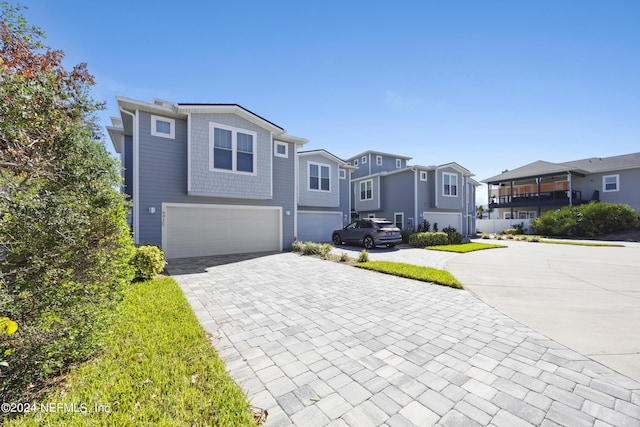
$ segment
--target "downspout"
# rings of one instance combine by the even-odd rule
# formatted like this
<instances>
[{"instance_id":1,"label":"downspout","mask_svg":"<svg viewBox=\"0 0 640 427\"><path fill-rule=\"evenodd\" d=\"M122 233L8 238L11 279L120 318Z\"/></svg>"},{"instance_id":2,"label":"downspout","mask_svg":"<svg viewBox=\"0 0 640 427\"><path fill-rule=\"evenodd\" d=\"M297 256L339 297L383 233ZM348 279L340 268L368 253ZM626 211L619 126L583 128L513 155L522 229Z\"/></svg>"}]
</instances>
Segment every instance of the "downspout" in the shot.
<instances>
[{"instance_id":1,"label":"downspout","mask_svg":"<svg viewBox=\"0 0 640 427\"><path fill-rule=\"evenodd\" d=\"M567 172L568 176L569 188L568 199L569 197L569 205L570 207L573 206L572 193L572 176L571 172Z\"/></svg>"},{"instance_id":2,"label":"downspout","mask_svg":"<svg viewBox=\"0 0 640 427\"><path fill-rule=\"evenodd\" d=\"M512 224L514 214L513 205L513 192L514 182L515 181L511 180L510 185L510 193L509 202L511 206L510 209L510 224Z\"/></svg>"},{"instance_id":3,"label":"downspout","mask_svg":"<svg viewBox=\"0 0 640 427\"><path fill-rule=\"evenodd\" d=\"M131 116L133 129L132 136L133 148L132 153L133 175L133 190L132 194L133 202L133 237L135 245L140 243L139 238L139 146L138 111L137 109L135 114L125 110L120 106L120 112Z\"/></svg>"},{"instance_id":4,"label":"downspout","mask_svg":"<svg viewBox=\"0 0 640 427\"><path fill-rule=\"evenodd\" d=\"M419 177L419 173L417 169L413 168L412 169L414 172L414 218L412 226L413 224L414 230L417 225L418 219L418 193Z\"/></svg>"},{"instance_id":5,"label":"downspout","mask_svg":"<svg viewBox=\"0 0 640 427\"><path fill-rule=\"evenodd\" d=\"M298 213L299 191L299 165L298 148L297 144L294 144L294 197L294 239L297 240L298 228Z\"/></svg>"}]
</instances>

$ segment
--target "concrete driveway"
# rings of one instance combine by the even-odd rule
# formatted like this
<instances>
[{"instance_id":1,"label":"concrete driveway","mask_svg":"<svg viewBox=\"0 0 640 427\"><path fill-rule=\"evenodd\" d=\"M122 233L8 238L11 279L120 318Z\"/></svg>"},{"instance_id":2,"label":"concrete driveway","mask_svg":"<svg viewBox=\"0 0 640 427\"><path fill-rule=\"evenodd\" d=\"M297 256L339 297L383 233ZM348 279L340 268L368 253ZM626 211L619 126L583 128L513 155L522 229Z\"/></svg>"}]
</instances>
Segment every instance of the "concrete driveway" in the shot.
<instances>
[{"instance_id":1,"label":"concrete driveway","mask_svg":"<svg viewBox=\"0 0 640 427\"><path fill-rule=\"evenodd\" d=\"M491 242L509 245L508 249L480 251L449 258L443 265L467 288L485 302L511 317L576 351L640 381L640 243L623 243L625 247L593 247L507 241Z\"/></svg>"},{"instance_id":2,"label":"concrete driveway","mask_svg":"<svg viewBox=\"0 0 640 427\"><path fill-rule=\"evenodd\" d=\"M253 405L270 411L266 426L466 426L599 425L634 426L640 425L640 383L617 373L519 323L481 301L472 293L385 275L286 252L219 265L201 271L207 260L201 260L191 269L184 263L175 277L230 372L247 393ZM387 252L419 257L428 251Z\"/></svg>"}]
</instances>

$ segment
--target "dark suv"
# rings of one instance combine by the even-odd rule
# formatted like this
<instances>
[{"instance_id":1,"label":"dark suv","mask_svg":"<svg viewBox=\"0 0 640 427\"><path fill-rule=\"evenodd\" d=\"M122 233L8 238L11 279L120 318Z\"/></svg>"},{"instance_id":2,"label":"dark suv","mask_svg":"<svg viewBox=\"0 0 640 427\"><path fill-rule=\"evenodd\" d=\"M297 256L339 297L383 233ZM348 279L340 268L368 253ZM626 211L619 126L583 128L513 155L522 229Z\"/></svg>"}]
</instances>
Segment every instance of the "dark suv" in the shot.
<instances>
[{"instance_id":1,"label":"dark suv","mask_svg":"<svg viewBox=\"0 0 640 427\"><path fill-rule=\"evenodd\" d=\"M342 229L334 230L332 234L332 240L335 245L339 245L343 243L362 244L366 249L370 249L380 245L385 245L388 247L393 247L397 244L402 242L401 230L388 220L380 218L371 218L354 221Z\"/></svg>"}]
</instances>

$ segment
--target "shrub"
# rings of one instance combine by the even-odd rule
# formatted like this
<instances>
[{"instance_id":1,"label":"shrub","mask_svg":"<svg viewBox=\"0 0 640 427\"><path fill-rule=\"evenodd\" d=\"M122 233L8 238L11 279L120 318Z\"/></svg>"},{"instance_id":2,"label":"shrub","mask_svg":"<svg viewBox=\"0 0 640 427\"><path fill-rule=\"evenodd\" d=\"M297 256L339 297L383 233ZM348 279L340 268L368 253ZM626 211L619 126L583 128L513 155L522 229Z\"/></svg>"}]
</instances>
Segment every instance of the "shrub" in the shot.
<instances>
[{"instance_id":1,"label":"shrub","mask_svg":"<svg viewBox=\"0 0 640 427\"><path fill-rule=\"evenodd\" d=\"M363 250L359 255L358 259L357 260L358 262L363 263L369 262L369 255L367 251L368 250Z\"/></svg>"},{"instance_id":2,"label":"shrub","mask_svg":"<svg viewBox=\"0 0 640 427\"><path fill-rule=\"evenodd\" d=\"M531 226L540 234L552 236L569 237L595 237L614 232L640 228L640 214L627 205L621 204L590 202L592 203L570 207L566 207L553 211L547 212L531 222Z\"/></svg>"},{"instance_id":3,"label":"shrub","mask_svg":"<svg viewBox=\"0 0 640 427\"><path fill-rule=\"evenodd\" d=\"M429 232L430 230L431 225L429 221L425 219L422 223L418 225L418 230L416 230L420 233L421 232Z\"/></svg>"},{"instance_id":4,"label":"shrub","mask_svg":"<svg viewBox=\"0 0 640 427\"><path fill-rule=\"evenodd\" d=\"M463 235L457 232L457 231L454 227L450 226L448 226L443 229L443 232L447 234L448 238L448 244L460 244L462 241Z\"/></svg>"},{"instance_id":5,"label":"shrub","mask_svg":"<svg viewBox=\"0 0 640 427\"><path fill-rule=\"evenodd\" d=\"M481 238L484 239L490 239L490 234L485 232L483 234L482 232Z\"/></svg>"},{"instance_id":6,"label":"shrub","mask_svg":"<svg viewBox=\"0 0 640 427\"><path fill-rule=\"evenodd\" d=\"M3 63L0 83L0 155L0 254L0 317L7 317L18 323L20 329L9 338L0 340L0 354L9 367L3 367L0 379L0 400L7 402L29 401L49 378L65 373L72 364L86 360L101 346L101 333L112 323L112 310L133 276L129 261L135 250L126 219L125 198L115 190L122 184L118 167L101 142L95 114L101 107L88 96L93 79L82 64L69 71L62 67L63 52L50 49L41 43L42 33L38 28L27 26L19 11L3 2L0 6L1 27L0 54Z\"/></svg>"},{"instance_id":7,"label":"shrub","mask_svg":"<svg viewBox=\"0 0 640 427\"><path fill-rule=\"evenodd\" d=\"M508 236L514 236L519 233L518 232L516 228L510 228L508 229L504 229L501 234L504 234Z\"/></svg>"},{"instance_id":8,"label":"shrub","mask_svg":"<svg viewBox=\"0 0 640 427\"><path fill-rule=\"evenodd\" d=\"M342 262L347 262L349 259L348 253L344 252L340 255L339 261Z\"/></svg>"},{"instance_id":9,"label":"shrub","mask_svg":"<svg viewBox=\"0 0 640 427\"><path fill-rule=\"evenodd\" d=\"M308 256L319 255L324 259L328 259L331 251L333 247L329 244L324 244L312 242L301 242L297 241L292 244L292 251Z\"/></svg>"},{"instance_id":10,"label":"shrub","mask_svg":"<svg viewBox=\"0 0 640 427\"><path fill-rule=\"evenodd\" d=\"M433 224L433 232L435 233L439 232L439 226L437 222Z\"/></svg>"},{"instance_id":11,"label":"shrub","mask_svg":"<svg viewBox=\"0 0 640 427\"><path fill-rule=\"evenodd\" d=\"M403 243L407 243L409 242L409 238L412 233L411 231L405 230L401 230L402 241Z\"/></svg>"},{"instance_id":12,"label":"shrub","mask_svg":"<svg viewBox=\"0 0 640 427\"><path fill-rule=\"evenodd\" d=\"M414 247L418 247L423 248L429 246L445 245L449 243L449 237L446 233L442 232L428 232L424 233L416 233L411 235L409 240L409 244Z\"/></svg>"},{"instance_id":13,"label":"shrub","mask_svg":"<svg viewBox=\"0 0 640 427\"><path fill-rule=\"evenodd\" d=\"M134 279L140 281L153 279L163 270L166 264L163 251L158 246L152 245L141 245L136 248L136 252L131 261L131 264L135 270Z\"/></svg>"}]
</instances>

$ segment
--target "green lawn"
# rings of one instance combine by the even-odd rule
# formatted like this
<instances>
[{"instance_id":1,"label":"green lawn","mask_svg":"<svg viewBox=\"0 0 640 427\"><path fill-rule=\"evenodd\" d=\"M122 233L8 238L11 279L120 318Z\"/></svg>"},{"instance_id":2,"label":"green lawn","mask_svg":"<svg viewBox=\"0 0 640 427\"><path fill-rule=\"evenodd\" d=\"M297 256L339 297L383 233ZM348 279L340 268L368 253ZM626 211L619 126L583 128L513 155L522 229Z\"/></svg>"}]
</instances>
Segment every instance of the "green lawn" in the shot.
<instances>
[{"instance_id":1,"label":"green lawn","mask_svg":"<svg viewBox=\"0 0 640 427\"><path fill-rule=\"evenodd\" d=\"M625 247L621 244L605 243L596 243L581 241L571 241L551 240L543 239L539 242L549 244L570 245L581 246L604 247Z\"/></svg>"},{"instance_id":2,"label":"green lawn","mask_svg":"<svg viewBox=\"0 0 640 427\"><path fill-rule=\"evenodd\" d=\"M491 244L471 242L471 243L456 244L452 245L429 246L424 249L443 251L453 252L460 253L466 253L474 251L489 249L498 248L505 248L508 246L497 244Z\"/></svg>"},{"instance_id":3,"label":"green lawn","mask_svg":"<svg viewBox=\"0 0 640 427\"><path fill-rule=\"evenodd\" d=\"M402 277L418 280L451 287L459 289L463 289L463 285L454 278L449 272L429 267L412 265L403 263L383 261L374 261L355 264L355 267L366 269Z\"/></svg>"},{"instance_id":4,"label":"green lawn","mask_svg":"<svg viewBox=\"0 0 640 427\"><path fill-rule=\"evenodd\" d=\"M52 391L42 402L55 405L67 404L67 410L62 406L55 412L31 412L6 424L12 426L67 425L86 426L255 426L249 405L243 392L226 373L224 364L215 351L176 282L171 278L161 278L134 284L119 307L118 317L110 331L104 353L70 373L64 386Z\"/></svg>"}]
</instances>

